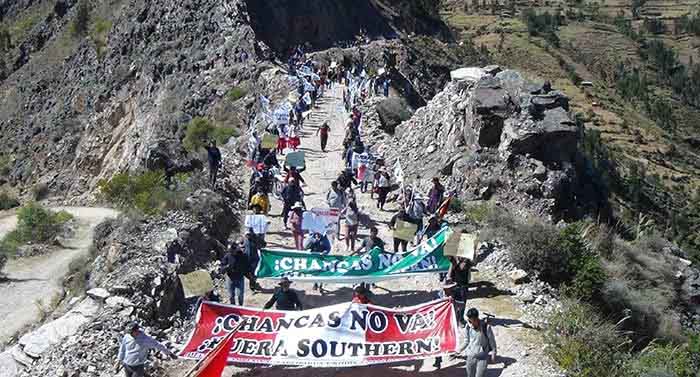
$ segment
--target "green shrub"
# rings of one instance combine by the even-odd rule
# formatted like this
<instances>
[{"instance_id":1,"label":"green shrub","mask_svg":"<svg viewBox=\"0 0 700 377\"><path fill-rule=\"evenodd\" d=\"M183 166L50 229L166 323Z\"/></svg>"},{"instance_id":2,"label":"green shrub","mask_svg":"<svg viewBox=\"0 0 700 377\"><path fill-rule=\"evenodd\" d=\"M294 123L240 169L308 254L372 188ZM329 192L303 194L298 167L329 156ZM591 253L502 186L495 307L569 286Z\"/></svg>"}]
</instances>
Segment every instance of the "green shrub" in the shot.
<instances>
[{"instance_id":1,"label":"green shrub","mask_svg":"<svg viewBox=\"0 0 700 377\"><path fill-rule=\"evenodd\" d=\"M165 210L184 208L187 195L192 192L192 187L182 178L185 174L178 175L173 188L169 189L166 185L165 175L160 171L151 171L135 175L127 173L116 174L111 180L102 180L97 184L103 199L125 210L134 210L147 215L161 215Z\"/></svg>"},{"instance_id":2,"label":"green shrub","mask_svg":"<svg viewBox=\"0 0 700 377\"><path fill-rule=\"evenodd\" d=\"M225 144L233 136L237 135L238 130L226 127L216 127L212 122L205 118L197 117L185 126L186 128L185 136L183 143L185 147L188 151L193 152L204 147L208 142L210 140L214 139L219 144Z\"/></svg>"},{"instance_id":3,"label":"green shrub","mask_svg":"<svg viewBox=\"0 0 700 377\"><path fill-rule=\"evenodd\" d=\"M0 176L7 176L10 172L10 158L7 156L0 156Z\"/></svg>"},{"instance_id":4,"label":"green shrub","mask_svg":"<svg viewBox=\"0 0 700 377\"><path fill-rule=\"evenodd\" d=\"M90 19L90 6L88 0L80 0L77 5L77 9L75 18L71 26L71 33L76 37L81 37L86 35L88 31Z\"/></svg>"},{"instance_id":5,"label":"green shrub","mask_svg":"<svg viewBox=\"0 0 700 377\"><path fill-rule=\"evenodd\" d=\"M482 224L487 220L489 215L492 210L493 206L490 202L485 202L477 204L461 205L468 221L470 221L475 224Z\"/></svg>"},{"instance_id":6,"label":"green shrub","mask_svg":"<svg viewBox=\"0 0 700 377\"><path fill-rule=\"evenodd\" d=\"M236 86L229 90L227 94L228 99L232 102L234 102L246 96L248 92L247 89L242 87Z\"/></svg>"},{"instance_id":7,"label":"green shrub","mask_svg":"<svg viewBox=\"0 0 700 377\"><path fill-rule=\"evenodd\" d=\"M630 376L646 377L657 376L686 377L696 377L700 366L698 359L700 356L700 349L693 348L692 338L691 341L680 345L670 343L664 345L652 344L645 349L634 359L629 362L626 368Z\"/></svg>"},{"instance_id":8,"label":"green shrub","mask_svg":"<svg viewBox=\"0 0 700 377\"><path fill-rule=\"evenodd\" d=\"M17 213L17 225L16 229L8 233L0 242L0 254L12 254L16 253L18 247L30 242L35 243L44 243L52 241L62 231L65 224L74 217L65 211L55 212L44 208L35 202L31 202L19 209Z\"/></svg>"},{"instance_id":9,"label":"green shrub","mask_svg":"<svg viewBox=\"0 0 700 377\"><path fill-rule=\"evenodd\" d=\"M20 203L16 197L4 191L0 191L0 210L5 210L14 208L19 206Z\"/></svg>"},{"instance_id":10,"label":"green shrub","mask_svg":"<svg viewBox=\"0 0 700 377\"><path fill-rule=\"evenodd\" d=\"M106 49L107 45L107 41L108 35L113 25L112 21L100 18L100 19L95 20L94 24L90 32L90 38L95 44L98 57L104 56Z\"/></svg>"},{"instance_id":11,"label":"green shrub","mask_svg":"<svg viewBox=\"0 0 700 377\"><path fill-rule=\"evenodd\" d=\"M561 310L553 315L550 319L548 328L545 334L546 341L550 346L547 351L553 359L573 377L592 377L607 376L611 377L626 376L624 366L629 359L629 343L622 332L616 326L600 317L593 307L574 301L565 301Z\"/></svg>"},{"instance_id":12,"label":"green shrub","mask_svg":"<svg viewBox=\"0 0 700 377\"><path fill-rule=\"evenodd\" d=\"M448 208L450 212L462 212L463 208L463 204L462 200L457 197L455 197L450 201L449 206L449 208Z\"/></svg>"}]
</instances>

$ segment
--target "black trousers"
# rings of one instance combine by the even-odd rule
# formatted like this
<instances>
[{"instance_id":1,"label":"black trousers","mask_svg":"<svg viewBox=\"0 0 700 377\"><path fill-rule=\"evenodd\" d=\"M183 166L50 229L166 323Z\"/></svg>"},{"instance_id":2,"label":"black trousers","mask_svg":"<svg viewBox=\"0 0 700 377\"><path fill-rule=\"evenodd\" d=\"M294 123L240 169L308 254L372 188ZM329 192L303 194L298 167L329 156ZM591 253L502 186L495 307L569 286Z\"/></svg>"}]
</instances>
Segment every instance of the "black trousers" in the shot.
<instances>
[{"instance_id":1,"label":"black trousers","mask_svg":"<svg viewBox=\"0 0 700 377\"><path fill-rule=\"evenodd\" d=\"M405 253L407 250L408 241L397 238L394 238L393 241L394 248L393 249L395 253L398 252L399 252L399 248L400 246Z\"/></svg>"}]
</instances>

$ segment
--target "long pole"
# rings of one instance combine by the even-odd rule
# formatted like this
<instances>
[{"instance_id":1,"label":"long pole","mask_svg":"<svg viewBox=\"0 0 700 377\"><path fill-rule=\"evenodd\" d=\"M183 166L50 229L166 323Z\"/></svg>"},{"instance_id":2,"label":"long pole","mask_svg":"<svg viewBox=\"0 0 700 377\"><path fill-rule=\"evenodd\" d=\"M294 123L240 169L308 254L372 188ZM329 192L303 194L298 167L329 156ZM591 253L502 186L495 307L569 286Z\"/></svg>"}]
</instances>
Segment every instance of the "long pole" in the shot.
<instances>
[{"instance_id":1,"label":"long pole","mask_svg":"<svg viewBox=\"0 0 700 377\"><path fill-rule=\"evenodd\" d=\"M186 373L183 377L190 377L195 372L196 372L203 363L208 360L209 356L217 348L213 348L208 355L203 358L197 361ZM222 343L224 343L228 340L227 338L234 335L245 323L245 321L242 317L238 325L228 334L222 339Z\"/></svg>"}]
</instances>

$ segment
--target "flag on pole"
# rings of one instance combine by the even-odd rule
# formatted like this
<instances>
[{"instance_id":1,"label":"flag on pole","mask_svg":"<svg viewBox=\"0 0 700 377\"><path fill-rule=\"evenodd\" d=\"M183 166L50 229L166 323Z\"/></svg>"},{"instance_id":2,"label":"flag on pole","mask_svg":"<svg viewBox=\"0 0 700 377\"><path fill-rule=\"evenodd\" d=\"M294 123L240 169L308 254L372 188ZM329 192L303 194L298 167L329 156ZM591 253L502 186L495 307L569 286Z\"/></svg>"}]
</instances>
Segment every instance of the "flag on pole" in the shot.
<instances>
[{"instance_id":1,"label":"flag on pole","mask_svg":"<svg viewBox=\"0 0 700 377\"><path fill-rule=\"evenodd\" d=\"M437 215L438 219L442 219L447 213L448 212L451 201L454 196L454 193L450 193L448 196L439 207L437 211Z\"/></svg>"},{"instance_id":2,"label":"flag on pole","mask_svg":"<svg viewBox=\"0 0 700 377\"><path fill-rule=\"evenodd\" d=\"M189 377L193 371L197 371L193 377L221 377L224 369L227 365L229 353L230 353L233 343L234 335L238 330L234 330L227 334L214 349L212 349L206 357L188 373L185 377Z\"/></svg>"}]
</instances>

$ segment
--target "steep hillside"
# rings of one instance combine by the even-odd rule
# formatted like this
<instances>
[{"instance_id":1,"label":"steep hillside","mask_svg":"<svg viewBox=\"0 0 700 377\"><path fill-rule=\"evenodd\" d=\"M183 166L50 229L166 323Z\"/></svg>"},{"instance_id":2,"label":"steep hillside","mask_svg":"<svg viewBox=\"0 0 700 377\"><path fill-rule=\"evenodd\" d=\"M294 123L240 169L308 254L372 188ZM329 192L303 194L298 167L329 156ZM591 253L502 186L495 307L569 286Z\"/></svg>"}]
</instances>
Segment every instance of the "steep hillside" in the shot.
<instances>
[{"instance_id":1,"label":"steep hillside","mask_svg":"<svg viewBox=\"0 0 700 377\"><path fill-rule=\"evenodd\" d=\"M700 68L698 62L698 36L687 20L696 18L697 4L672 2L606 2L602 4L588 2L533 4L507 2L494 8L473 6L471 2L448 2L443 3L443 16L460 38L486 48L493 62L518 69L531 79L546 79L569 96L577 119L587 130L584 148L592 167L601 172L598 180L609 192L615 216L632 227L651 218L658 230L696 254L700 248L696 235L700 222L696 215L699 198L697 192L700 182L700 157L696 135L700 117L700 110L695 99L700 82Z\"/></svg>"}]
</instances>

